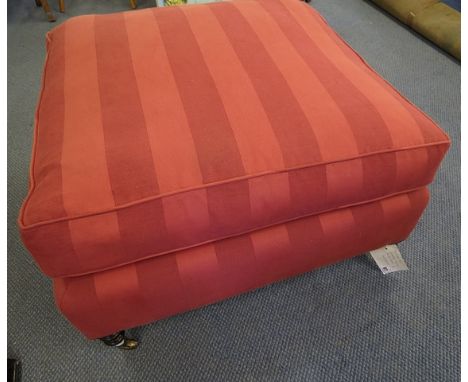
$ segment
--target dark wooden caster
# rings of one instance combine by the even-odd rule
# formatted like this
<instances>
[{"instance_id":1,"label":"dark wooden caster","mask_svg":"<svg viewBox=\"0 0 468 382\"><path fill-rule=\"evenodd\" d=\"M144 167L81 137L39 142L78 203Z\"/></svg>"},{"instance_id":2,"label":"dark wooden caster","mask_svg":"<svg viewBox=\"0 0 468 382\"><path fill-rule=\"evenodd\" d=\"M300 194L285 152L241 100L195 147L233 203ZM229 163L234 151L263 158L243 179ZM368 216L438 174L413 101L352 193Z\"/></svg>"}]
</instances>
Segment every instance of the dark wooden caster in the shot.
<instances>
[{"instance_id":1,"label":"dark wooden caster","mask_svg":"<svg viewBox=\"0 0 468 382\"><path fill-rule=\"evenodd\" d=\"M133 339L127 337L124 330L117 332L107 336L100 338L101 341L108 346L115 347L125 350L133 350L137 348L139 344L137 340Z\"/></svg>"}]
</instances>

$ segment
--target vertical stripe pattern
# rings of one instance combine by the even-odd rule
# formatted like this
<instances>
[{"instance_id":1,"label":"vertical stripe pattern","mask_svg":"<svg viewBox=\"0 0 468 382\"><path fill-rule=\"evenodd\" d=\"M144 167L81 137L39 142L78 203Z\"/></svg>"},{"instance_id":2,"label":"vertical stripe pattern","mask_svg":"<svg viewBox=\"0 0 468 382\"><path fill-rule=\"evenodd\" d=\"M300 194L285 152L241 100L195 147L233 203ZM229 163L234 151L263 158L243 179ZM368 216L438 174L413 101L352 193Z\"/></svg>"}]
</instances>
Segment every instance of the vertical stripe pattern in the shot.
<instances>
[{"instance_id":1,"label":"vertical stripe pattern","mask_svg":"<svg viewBox=\"0 0 468 382\"><path fill-rule=\"evenodd\" d=\"M129 40L133 66L136 78L155 168L157 173L159 189L161 193L172 192L199 184L203 181L196 148L193 141L192 132L185 113L184 108L175 80L175 74L171 67L158 25L152 13L146 11L144 14L124 13L126 27Z\"/></svg>"},{"instance_id":2,"label":"vertical stripe pattern","mask_svg":"<svg viewBox=\"0 0 468 382\"><path fill-rule=\"evenodd\" d=\"M322 18L310 7L304 7L300 3L288 0L278 1L284 6L283 10L288 12L301 27L304 33L316 42L320 50L325 53L340 71L357 87L365 89L368 94L372 96L372 101L386 123L395 145L401 145L406 143L417 144L423 142L421 127L416 123L415 118L418 113L408 110L405 106L401 96L395 97L394 90L387 84L382 87L383 82L377 79L378 75L369 68L359 56L356 60L356 55L350 48L343 50L343 42L337 43L337 36L324 22ZM439 139L445 136L443 132L437 129L431 129ZM310 27L311 22L314 26L313 32Z\"/></svg>"},{"instance_id":3,"label":"vertical stripe pattern","mask_svg":"<svg viewBox=\"0 0 468 382\"><path fill-rule=\"evenodd\" d=\"M250 78L265 109L282 148L285 165L289 167L316 162L321 159L320 150L313 132L306 117L300 107L285 79L250 26L235 7L229 3L224 4L216 3L209 6L220 23ZM294 126L294 134L290 134L290 126Z\"/></svg>"},{"instance_id":4,"label":"vertical stripe pattern","mask_svg":"<svg viewBox=\"0 0 468 382\"><path fill-rule=\"evenodd\" d=\"M65 32L66 41L65 45L64 108L64 118L63 129L64 135L62 147L62 172L64 203L68 215L74 215L85 211L92 212L100 208L110 208L115 205L108 170L106 156L106 145L101 114L102 113L99 86L99 77L97 68L96 43L94 25L94 16L86 16L79 21L75 19L68 23ZM81 168L94 168L85 179L82 175Z\"/></svg>"},{"instance_id":5,"label":"vertical stripe pattern","mask_svg":"<svg viewBox=\"0 0 468 382\"><path fill-rule=\"evenodd\" d=\"M253 84L229 40L215 16L207 7L180 8L184 13L203 56L209 71L216 85L236 140L246 173L251 174L266 171L272 168L280 168L285 167L280 145L269 122L267 113L264 109Z\"/></svg>"},{"instance_id":6,"label":"vertical stripe pattern","mask_svg":"<svg viewBox=\"0 0 468 382\"><path fill-rule=\"evenodd\" d=\"M427 202L427 190L415 192L355 207L342 209L272 227L210 244L110 270L80 277L55 280L55 291L60 309L75 326L90 338L99 337L115 331L136 326L200 307L298 274L354 256L379 247L405 239L416 223Z\"/></svg>"},{"instance_id":7,"label":"vertical stripe pattern","mask_svg":"<svg viewBox=\"0 0 468 382\"><path fill-rule=\"evenodd\" d=\"M327 263L341 257L341 247L330 238L338 237L369 242L365 230L381 236L368 222L369 213L340 210L399 197L389 208L371 209L389 225L406 220L411 202L404 195L429 185L450 143L448 138L432 121L402 97L362 61L313 10L296 0L238 0L223 2L74 18L50 32L43 87L38 108L30 191L18 220L23 240L45 273L54 277L81 276L126 267L133 263L136 268L123 273L129 295L140 293L142 279L160 278L176 289L170 293L153 286L140 300L145 313L165 316L169 311L196 306L277 278L282 278L309 266ZM167 308L146 307L153 293L164 299L184 296L182 302L169 304ZM157 257L170 276L162 277L160 271L147 271L137 264ZM93 285L99 299L108 300L109 280ZM307 254L312 242L324 250L311 259ZM353 241L349 251L360 249L361 241ZM397 235L408 234L407 225Z\"/></svg>"},{"instance_id":8,"label":"vertical stripe pattern","mask_svg":"<svg viewBox=\"0 0 468 382\"><path fill-rule=\"evenodd\" d=\"M176 81L179 93L184 104L184 108L194 138L204 182L206 183L243 175L244 168L237 144L215 84L210 74L196 40L184 14L178 7L169 7L159 12L153 12L158 24L172 70L176 75Z\"/></svg>"},{"instance_id":9,"label":"vertical stripe pattern","mask_svg":"<svg viewBox=\"0 0 468 382\"><path fill-rule=\"evenodd\" d=\"M63 200L62 187L62 171L61 162L64 131L63 127L64 121L64 96L65 56L65 41L66 25L60 27L60 33L56 33L53 37L49 34L47 47L48 51L46 66L43 76L43 85L36 114L36 120L33 165L31 173L34 184L34 193L29 194L29 202L36 206L35 216L29 217L29 211L25 210L25 218L42 220L58 218L66 216Z\"/></svg>"},{"instance_id":10,"label":"vertical stripe pattern","mask_svg":"<svg viewBox=\"0 0 468 382\"><path fill-rule=\"evenodd\" d=\"M102 120L106 146L106 153L109 175L116 204L121 204L133 201L137 198L144 198L158 193L158 185L141 104L131 58L128 39L123 14L104 16L95 16L95 31L97 63L102 115Z\"/></svg>"},{"instance_id":11,"label":"vertical stripe pattern","mask_svg":"<svg viewBox=\"0 0 468 382\"><path fill-rule=\"evenodd\" d=\"M308 36L306 32L290 15L286 8L278 1L261 1L261 3L272 16L301 57L318 77L342 111L350 124L360 152L366 152L370 150L379 150L388 148L392 146L392 141L385 122L373 104L349 79L336 69L335 64L326 57L317 47L315 42ZM362 110L366 110L365 114L359 111Z\"/></svg>"}]
</instances>

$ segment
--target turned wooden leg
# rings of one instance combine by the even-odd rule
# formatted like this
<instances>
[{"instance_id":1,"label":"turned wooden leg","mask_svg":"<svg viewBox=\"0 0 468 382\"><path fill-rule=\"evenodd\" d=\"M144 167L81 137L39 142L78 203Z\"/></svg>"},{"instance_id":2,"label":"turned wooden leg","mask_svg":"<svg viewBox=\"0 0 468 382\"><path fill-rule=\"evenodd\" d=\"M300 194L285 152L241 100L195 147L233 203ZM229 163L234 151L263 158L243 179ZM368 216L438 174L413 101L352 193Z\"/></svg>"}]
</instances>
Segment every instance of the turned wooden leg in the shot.
<instances>
[{"instance_id":1,"label":"turned wooden leg","mask_svg":"<svg viewBox=\"0 0 468 382\"><path fill-rule=\"evenodd\" d=\"M61 13L64 13L65 11L65 7L64 0L58 0L59 5L59 9Z\"/></svg>"},{"instance_id":2,"label":"turned wooden leg","mask_svg":"<svg viewBox=\"0 0 468 382\"><path fill-rule=\"evenodd\" d=\"M41 4L47 16L49 22L55 22L56 20L56 18L51 9L49 5L48 0L36 0L36 5L40 6Z\"/></svg>"},{"instance_id":3,"label":"turned wooden leg","mask_svg":"<svg viewBox=\"0 0 468 382\"><path fill-rule=\"evenodd\" d=\"M124 330L117 332L107 336L100 338L101 341L108 346L115 347L125 350L132 350L138 348L138 341L127 337Z\"/></svg>"},{"instance_id":4,"label":"turned wooden leg","mask_svg":"<svg viewBox=\"0 0 468 382\"><path fill-rule=\"evenodd\" d=\"M129 0L131 8L134 9L137 7L137 0Z\"/></svg>"}]
</instances>

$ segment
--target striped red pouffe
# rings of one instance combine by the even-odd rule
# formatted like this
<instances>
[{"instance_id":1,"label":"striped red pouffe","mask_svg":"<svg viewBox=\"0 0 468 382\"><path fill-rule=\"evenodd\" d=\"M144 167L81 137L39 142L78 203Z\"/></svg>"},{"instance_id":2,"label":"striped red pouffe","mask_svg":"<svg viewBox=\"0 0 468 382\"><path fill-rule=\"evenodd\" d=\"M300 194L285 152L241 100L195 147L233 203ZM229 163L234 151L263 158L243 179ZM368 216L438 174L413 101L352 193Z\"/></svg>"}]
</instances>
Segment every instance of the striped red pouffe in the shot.
<instances>
[{"instance_id":1,"label":"striped red pouffe","mask_svg":"<svg viewBox=\"0 0 468 382\"><path fill-rule=\"evenodd\" d=\"M89 338L99 337L204 305L407 238L427 204L429 185L449 145L449 138L438 126L381 78L307 4L293 0L237 0L225 2L76 17L60 25L47 35L47 58L37 113L29 192L18 219L23 241L45 274L53 278L57 305L69 320Z\"/></svg>"}]
</instances>

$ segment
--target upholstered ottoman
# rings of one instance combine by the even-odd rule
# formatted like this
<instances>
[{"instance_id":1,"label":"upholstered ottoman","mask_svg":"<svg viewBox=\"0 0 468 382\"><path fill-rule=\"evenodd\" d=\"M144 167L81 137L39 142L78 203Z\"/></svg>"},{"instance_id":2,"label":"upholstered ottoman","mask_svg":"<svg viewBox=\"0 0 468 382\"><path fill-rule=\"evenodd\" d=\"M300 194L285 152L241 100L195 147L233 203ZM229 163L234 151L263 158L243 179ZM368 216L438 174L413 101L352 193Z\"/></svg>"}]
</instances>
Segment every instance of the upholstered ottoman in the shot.
<instances>
[{"instance_id":1,"label":"upholstered ottoman","mask_svg":"<svg viewBox=\"0 0 468 382\"><path fill-rule=\"evenodd\" d=\"M47 34L47 58L37 113L29 192L19 217L22 239L44 273L52 278L57 305L70 322L89 338L106 337L107 343L135 347L115 332L180 313L407 238L428 202L428 186L449 145L449 138L440 128L374 72L306 3L295 0L239 0L199 5L150 9L108 15L75 17Z\"/></svg>"}]
</instances>

